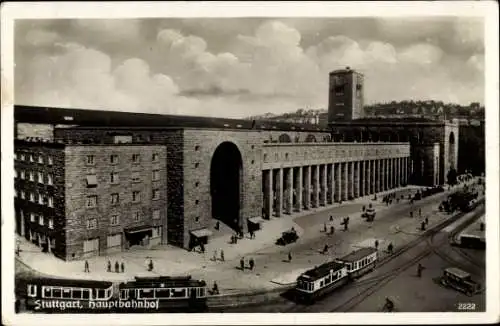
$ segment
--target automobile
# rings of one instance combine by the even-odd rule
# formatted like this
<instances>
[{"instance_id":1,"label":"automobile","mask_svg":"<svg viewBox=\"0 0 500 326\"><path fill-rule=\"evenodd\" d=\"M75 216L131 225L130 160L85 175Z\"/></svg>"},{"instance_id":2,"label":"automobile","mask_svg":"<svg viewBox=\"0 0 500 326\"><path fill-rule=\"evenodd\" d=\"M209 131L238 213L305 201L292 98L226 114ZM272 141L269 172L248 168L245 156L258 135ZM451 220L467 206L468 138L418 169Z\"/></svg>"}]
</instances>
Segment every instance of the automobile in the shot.
<instances>
[{"instance_id":1,"label":"automobile","mask_svg":"<svg viewBox=\"0 0 500 326\"><path fill-rule=\"evenodd\" d=\"M282 233L282 235L276 242L277 245L281 245L283 246L297 241L299 237L295 230L291 230L290 231L286 231Z\"/></svg>"},{"instance_id":2,"label":"automobile","mask_svg":"<svg viewBox=\"0 0 500 326\"><path fill-rule=\"evenodd\" d=\"M441 284L446 287L450 287L456 290L460 291L464 293L468 296L472 296L479 291L481 287L480 284L472 280L470 274L458 268L454 267L449 267L444 270L441 279Z\"/></svg>"}]
</instances>

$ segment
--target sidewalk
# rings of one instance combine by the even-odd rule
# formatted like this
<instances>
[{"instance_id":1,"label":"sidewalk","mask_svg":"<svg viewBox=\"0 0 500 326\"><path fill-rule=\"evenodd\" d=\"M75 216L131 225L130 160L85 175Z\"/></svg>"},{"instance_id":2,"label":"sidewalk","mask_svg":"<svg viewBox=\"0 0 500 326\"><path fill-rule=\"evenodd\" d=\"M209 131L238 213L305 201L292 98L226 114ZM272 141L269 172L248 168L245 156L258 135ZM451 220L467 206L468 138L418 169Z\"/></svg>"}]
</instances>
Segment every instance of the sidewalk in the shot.
<instances>
[{"instance_id":1,"label":"sidewalk","mask_svg":"<svg viewBox=\"0 0 500 326\"><path fill-rule=\"evenodd\" d=\"M165 245L149 250L136 249L111 255L89 258L90 273L83 273L84 261L65 262L47 253L41 253L39 248L22 238L20 239L21 251L19 259L27 265L44 274L66 278L106 280L117 282L132 279L136 276L181 275L189 274L196 278L206 280L210 288L215 280L223 294L251 291L275 289L294 282L297 276L305 270L364 246L371 246L378 239L380 246L380 255L384 255L388 242L392 242L396 246L402 245L404 241L409 241L419 234L417 228L420 224L418 217L400 216L410 208L407 200L387 206L380 202L385 193L415 191L416 187L402 188L376 194L378 199L373 205L377 213L375 221L371 223L360 217L362 205L367 207L373 195L331 206L310 210L265 221L262 230L257 231L255 239L242 239L235 245L231 245L227 234L211 240L203 254ZM440 216L435 210L435 202L440 195L436 195L417 202L413 206L422 208L422 214L432 214L433 218L429 218L430 227L447 216ZM291 229L295 228L301 237L297 243L286 247L281 247L274 244L283 231ZM336 232L334 236L328 236L321 230L330 215L334 216ZM105 270L109 259L114 270L114 261L125 262L125 273L110 273ZM239 259L245 257L245 263L248 267L248 259L253 258L256 263L256 270L239 270ZM340 221L343 216L350 216L349 231L345 232L341 231ZM212 261L215 249L220 259L220 249L224 249L225 261ZM330 249L327 255L319 253L325 243L329 244ZM151 273L145 269L150 258L154 263L154 269ZM292 263L285 259L290 251L294 252Z\"/></svg>"}]
</instances>

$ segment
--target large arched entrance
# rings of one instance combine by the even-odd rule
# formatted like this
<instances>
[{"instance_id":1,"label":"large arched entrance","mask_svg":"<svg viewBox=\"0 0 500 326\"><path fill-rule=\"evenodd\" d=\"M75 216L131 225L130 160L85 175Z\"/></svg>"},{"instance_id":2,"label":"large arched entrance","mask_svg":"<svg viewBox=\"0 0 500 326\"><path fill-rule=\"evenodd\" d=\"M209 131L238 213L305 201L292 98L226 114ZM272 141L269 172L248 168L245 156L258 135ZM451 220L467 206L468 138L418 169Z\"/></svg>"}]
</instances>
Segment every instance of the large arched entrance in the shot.
<instances>
[{"instance_id":1,"label":"large arched entrance","mask_svg":"<svg viewBox=\"0 0 500 326\"><path fill-rule=\"evenodd\" d=\"M240 197L242 181L242 157L240 151L234 143L228 142L224 142L219 145L215 151L211 161L210 184L210 188L212 208L212 217L219 220L235 230L239 230L241 226L240 221Z\"/></svg>"}]
</instances>

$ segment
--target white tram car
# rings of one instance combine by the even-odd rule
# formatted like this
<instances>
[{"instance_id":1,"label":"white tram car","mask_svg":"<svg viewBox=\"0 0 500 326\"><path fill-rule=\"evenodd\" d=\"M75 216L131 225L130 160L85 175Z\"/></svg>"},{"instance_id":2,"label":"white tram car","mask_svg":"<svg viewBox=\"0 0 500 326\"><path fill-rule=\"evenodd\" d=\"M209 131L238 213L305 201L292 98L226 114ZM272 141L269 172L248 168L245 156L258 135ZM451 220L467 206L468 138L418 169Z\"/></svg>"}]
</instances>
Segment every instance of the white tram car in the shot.
<instances>
[{"instance_id":1,"label":"white tram car","mask_svg":"<svg viewBox=\"0 0 500 326\"><path fill-rule=\"evenodd\" d=\"M352 252L345 256L323 264L305 272L298 277L295 289L295 296L297 300L311 303L360 276L373 270L378 259L378 253L376 248L362 248Z\"/></svg>"}]
</instances>

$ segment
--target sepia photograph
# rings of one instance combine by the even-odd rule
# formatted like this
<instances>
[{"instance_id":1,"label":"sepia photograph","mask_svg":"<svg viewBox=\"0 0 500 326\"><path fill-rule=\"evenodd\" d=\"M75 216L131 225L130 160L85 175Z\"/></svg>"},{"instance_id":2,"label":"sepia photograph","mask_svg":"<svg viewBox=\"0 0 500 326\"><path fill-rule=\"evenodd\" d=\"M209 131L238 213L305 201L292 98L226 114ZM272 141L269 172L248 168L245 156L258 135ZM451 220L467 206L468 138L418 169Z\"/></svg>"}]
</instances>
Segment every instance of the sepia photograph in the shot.
<instances>
[{"instance_id":1,"label":"sepia photograph","mask_svg":"<svg viewBox=\"0 0 500 326\"><path fill-rule=\"evenodd\" d=\"M78 323L104 324L194 323L242 323L245 318L256 323L378 323L373 319L426 314L430 323L440 323L448 312L447 323L465 322L476 315L476 322L498 322L498 140L498 9L494 2L453 1L432 3L347 3L211 2L139 4L82 3L81 11L69 4L22 4L2 7L2 31L13 34L2 45L2 270L3 324L48 323L53 318ZM10 57L11 72L3 68Z\"/></svg>"}]
</instances>

